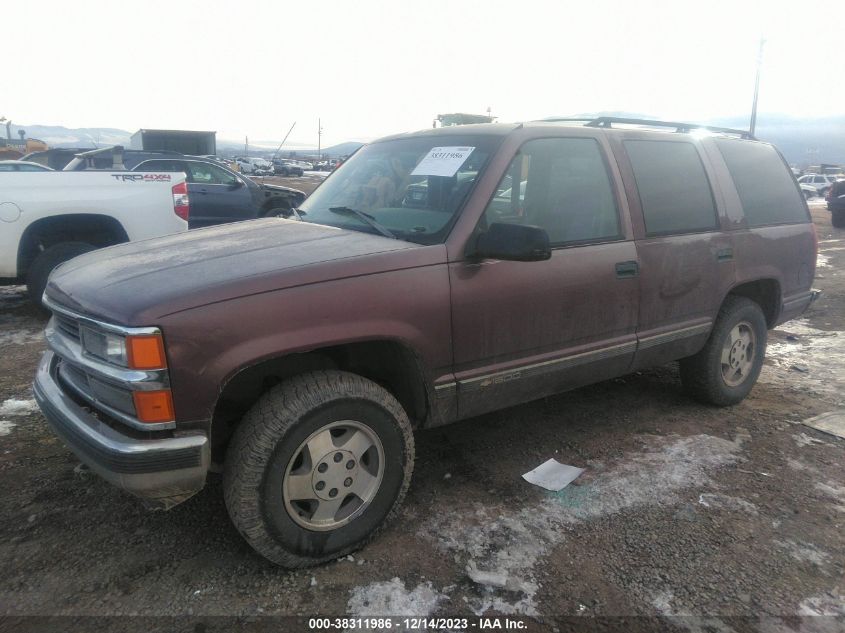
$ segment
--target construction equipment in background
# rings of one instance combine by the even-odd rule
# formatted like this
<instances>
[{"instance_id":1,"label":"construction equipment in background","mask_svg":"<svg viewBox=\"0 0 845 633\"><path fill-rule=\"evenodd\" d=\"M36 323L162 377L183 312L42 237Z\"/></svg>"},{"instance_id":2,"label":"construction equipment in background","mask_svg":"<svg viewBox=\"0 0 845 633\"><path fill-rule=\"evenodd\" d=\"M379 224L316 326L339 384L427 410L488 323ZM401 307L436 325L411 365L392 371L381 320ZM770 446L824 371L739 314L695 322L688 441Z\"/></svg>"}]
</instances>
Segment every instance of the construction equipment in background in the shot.
<instances>
[{"instance_id":1,"label":"construction equipment in background","mask_svg":"<svg viewBox=\"0 0 845 633\"><path fill-rule=\"evenodd\" d=\"M12 122L4 118L0 118L0 122L5 122L6 130L6 138L0 138L0 160L16 160L31 152L47 150L49 145L39 139L25 138L26 132L22 129L18 130L19 139L12 138L11 129Z\"/></svg>"}]
</instances>

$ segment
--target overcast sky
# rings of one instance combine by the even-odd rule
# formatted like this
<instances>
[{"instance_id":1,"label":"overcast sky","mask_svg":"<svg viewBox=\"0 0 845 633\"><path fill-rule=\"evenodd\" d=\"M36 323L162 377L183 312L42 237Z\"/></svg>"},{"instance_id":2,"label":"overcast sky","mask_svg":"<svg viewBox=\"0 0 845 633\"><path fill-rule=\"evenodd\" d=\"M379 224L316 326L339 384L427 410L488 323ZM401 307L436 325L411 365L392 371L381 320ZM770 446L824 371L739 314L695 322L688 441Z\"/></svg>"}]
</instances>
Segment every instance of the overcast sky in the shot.
<instances>
[{"instance_id":1,"label":"overcast sky","mask_svg":"<svg viewBox=\"0 0 845 633\"><path fill-rule=\"evenodd\" d=\"M301 0L280 2L156 0L130 1L43 0L4 2L1 17L5 56L0 91L0 113L17 123L86 127L210 129L227 139L280 139L295 120L292 142L316 144L318 115L324 123L323 146L428 127L437 113L487 111L505 122L605 110L626 110L671 119L694 120L749 113L760 35L767 39L759 110L804 117L845 113L845 81L832 77L841 66L843 23L835 2L611 2L447 1Z\"/></svg>"}]
</instances>

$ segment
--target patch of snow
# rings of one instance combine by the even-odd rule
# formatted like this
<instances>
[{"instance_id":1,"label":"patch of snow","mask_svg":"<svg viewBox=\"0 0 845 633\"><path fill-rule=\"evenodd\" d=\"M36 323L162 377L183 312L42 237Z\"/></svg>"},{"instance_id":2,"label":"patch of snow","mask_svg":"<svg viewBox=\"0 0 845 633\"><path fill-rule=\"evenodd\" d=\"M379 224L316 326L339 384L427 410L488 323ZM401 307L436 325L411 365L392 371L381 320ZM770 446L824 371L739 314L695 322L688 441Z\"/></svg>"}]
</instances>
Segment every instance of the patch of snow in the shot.
<instances>
[{"instance_id":1,"label":"patch of snow","mask_svg":"<svg viewBox=\"0 0 845 633\"><path fill-rule=\"evenodd\" d=\"M661 616L681 630L685 630L691 633L738 633L721 618L694 616L686 610L676 610L673 606L674 594L668 590L653 595L652 605Z\"/></svg>"},{"instance_id":2,"label":"patch of snow","mask_svg":"<svg viewBox=\"0 0 845 633\"><path fill-rule=\"evenodd\" d=\"M565 526L620 512L634 506L671 503L678 500L680 491L687 488L712 486L710 471L736 462L747 434L741 434L733 441L706 435L698 435L682 438L652 438L646 450L625 456L612 470L602 473L583 485L568 487L557 493L545 494L540 503L512 512L506 508L478 506L473 515L446 515L431 519L420 528L421 535L434 541L443 549L491 574L520 579L525 590L518 601L509 603L502 597L496 603L497 610L528 615L537 615L536 591L539 587L534 569L552 549L565 540ZM477 614L493 605L489 595L496 589L485 588L484 595L469 604Z\"/></svg>"},{"instance_id":3,"label":"patch of snow","mask_svg":"<svg viewBox=\"0 0 845 633\"><path fill-rule=\"evenodd\" d=\"M845 615L845 595L839 593L835 591L823 595L810 597L801 602L799 606L798 615L807 616L841 616Z\"/></svg>"},{"instance_id":4,"label":"patch of snow","mask_svg":"<svg viewBox=\"0 0 845 633\"><path fill-rule=\"evenodd\" d=\"M10 421L4 420L0 420L0 436L5 436L10 434L13 427L17 426L16 424Z\"/></svg>"},{"instance_id":5,"label":"patch of snow","mask_svg":"<svg viewBox=\"0 0 845 633\"><path fill-rule=\"evenodd\" d=\"M788 552L791 557L800 562L808 562L820 566L830 561L830 555L820 549L814 545L809 543L800 543L790 540L781 541L775 540L775 544Z\"/></svg>"},{"instance_id":6,"label":"patch of snow","mask_svg":"<svg viewBox=\"0 0 845 633\"><path fill-rule=\"evenodd\" d=\"M818 472L818 469L803 462L802 461L791 458L788 457L786 461L788 467L794 470L801 471Z\"/></svg>"},{"instance_id":7,"label":"patch of snow","mask_svg":"<svg viewBox=\"0 0 845 633\"><path fill-rule=\"evenodd\" d=\"M797 543L794 541L779 541L775 540L775 545L787 551L795 560L820 566L830 561L830 554L821 550L811 543Z\"/></svg>"},{"instance_id":8,"label":"patch of snow","mask_svg":"<svg viewBox=\"0 0 845 633\"><path fill-rule=\"evenodd\" d=\"M23 400L11 398L0 404L0 415L5 416L25 416L38 411L38 405L34 399Z\"/></svg>"},{"instance_id":9,"label":"patch of snow","mask_svg":"<svg viewBox=\"0 0 845 633\"><path fill-rule=\"evenodd\" d=\"M823 441L808 435L802 432L802 433L793 435L793 438L798 446L801 447L813 445L820 445L825 443Z\"/></svg>"},{"instance_id":10,"label":"patch of snow","mask_svg":"<svg viewBox=\"0 0 845 633\"><path fill-rule=\"evenodd\" d=\"M789 390L814 393L823 395L837 404L845 404L842 378L845 374L845 333L837 331L824 331L811 327L805 318L784 323L775 330L786 335L791 335L797 340L770 339L766 352L766 362L760 375L761 382L779 385ZM800 367L803 371L795 371L793 367Z\"/></svg>"},{"instance_id":11,"label":"patch of snow","mask_svg":"<svg viewBox=\"0 0 845 633\"><path fill-rule=\"evenodd\" d=\"M38 342L42 342L44 339L43 332L38 330L25 329L23 330L0 332L0 345L18 345L23 346Z\"/></svg>"},{"instance_id":12,"label":"patch of snow","mask_svg":"<svg viewBox=\"0 0 845 633\"><path fill-rule=\"evenodd\" d=\"M449 600L446 595L438 592L434 589L430 581L419 585L415 589L409 591L397 576L391 580L384 582L376 582L363 586L356 587L351 590L347 608L349 614L362 617L373 616L426 616L432 614L444 600Z\"/></svg>"},{"instance_id":13,"label":"patch of snow","mask_svg":"<svg viewBox=\"0 0 845 633\"><path fill-rule=\"evenodd\" d=\"M657 611L662 615L669 616L674 614L674 609L672 606L672 602L674 598L674 595L672 591L666 590L668 591L661 592L655 595L652 599L652 604Z\"/></svg>"},{"instance_id":14,"label":"patch of snow","mask_svg":"<svg viewBox=\"0 0 845 633\"><path fill-rule=\"evenodd\" d=\"M827 483L817 482L814 486L815 489L832 498L839 502L839 504L834 506L835 509L840 512L845 512L845 486L838 485L834 482L828 481Z\"/></svg>"},{"instance_id":15,"label":"patch of snow","mask_svg":"<svg viewBox=\"0 0 845 633\"><path fill-rule=\"evenodd\" d=\"M25 303L29 300L25 286L2 286L0 289L0 307L8 309L9 308L16 307Z\"/></svg>"},{"instance_id":16,"label":"patch of snow","mask_svg":"<svg viewBox=\"0 0 845 633\"><path fill-rule=\"evenodd\" d=\"M828 257L820 252L817 255L817 259L816 268L825 268L830 267L830 261Z\"/></svg>"},{"instance_id":17,"label":"patch of snow","mask_svg":"<svg viewBox=\"0 0 845 633\"><path fill-rule=\"evenodd\" d=\"M739 511L754 515L759 514L755 505L743 499L727 495L715 493L704 493L699 496L699 504L709 508L721 508L729 510Z\"/></svg>"}]
</instances>

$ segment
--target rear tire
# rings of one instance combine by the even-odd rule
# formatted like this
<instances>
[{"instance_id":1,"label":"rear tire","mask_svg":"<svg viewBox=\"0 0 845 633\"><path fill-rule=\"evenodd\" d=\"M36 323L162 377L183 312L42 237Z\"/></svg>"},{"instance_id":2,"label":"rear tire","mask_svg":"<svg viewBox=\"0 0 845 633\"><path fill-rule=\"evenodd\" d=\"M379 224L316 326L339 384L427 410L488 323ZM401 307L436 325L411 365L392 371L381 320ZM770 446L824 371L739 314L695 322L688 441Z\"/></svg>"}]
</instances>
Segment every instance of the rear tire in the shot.
<instances>
[{"instance_id":1,"label":"rear tire","mask_svg":"<svg viewBox=\"0 0 845 633\"><path fill-rule=\"evenodd\" d=\"M410 422L400 403L381 386L360 376L342 371L320 371L303 374L281 383L262 396L242 420L227 451L224 473L224 499L233 523L248 543L262 556L283 567L296 568L309 566L342 557L364 545L397 513L410 482L414 458L414 442Z\"/></svg>"},{"instance_id":2,"label":"rear tire","mask_svg":"<svg viewBox=\"0 0 845 633\"><path fill-rule=\"evenodd\" d=\"M688 394L701 402L721 406L733 405L743 400L754 386L761 370L765 354L767 335L767 325L763 313L758 304L744 297L728 296L720 310L711 334L703 349L696 354L680 361L680 372L683 385Z\"/></svg>"},{"instance_id":3,"label":"rear tire","mask_svg":"<svg viewBox=\"0 0 845 633\"><path fill-rule=\"evenodd\" d=\"M831 221L833 226L837 228L845 228L845 210L831 210Z\"/></svg>"},{"instance_id":4,"label":"rear tire","mask_svg":"<svg viewBox=\"0 0 845 633\"><path fill-rule=\"evenodd\" d=\"M38 307L43 307L42 298L50 274L57 266L73 258L96 249L93 245L81 242L63 242L50 247L41 252L32 263L28 271L26 281L29 297Z\"/></svg>"}]
</instances>

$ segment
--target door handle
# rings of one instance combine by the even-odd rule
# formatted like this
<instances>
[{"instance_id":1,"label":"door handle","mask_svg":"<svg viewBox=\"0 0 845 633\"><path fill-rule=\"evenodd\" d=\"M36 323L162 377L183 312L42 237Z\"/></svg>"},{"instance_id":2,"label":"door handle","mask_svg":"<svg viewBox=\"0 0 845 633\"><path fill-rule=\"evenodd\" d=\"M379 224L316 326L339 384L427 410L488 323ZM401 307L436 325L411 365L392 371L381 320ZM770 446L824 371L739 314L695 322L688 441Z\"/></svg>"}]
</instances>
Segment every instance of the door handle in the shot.
<instances>
[{"instance_id":1,"label":"door handle","mask_svg":"<svg viewBox=\"0 0 845 633\"><path fill-rule=\"evenodd\" d=\"M733 259L733 250L730 246L725 248L717 249L716 254L717 261L729 261Z\"/></svg>"},{"instance_id":2,"label":"door handle","mask_svg":"<svg viewBox=\"0 0 845 633\"><path fill-rule=\"evenodd\" d=\"M626 278L637 277L639 270L639 266L637 261L628 261L624 262L615 263L616 278Z\"/></svg>"}]
</instances>

